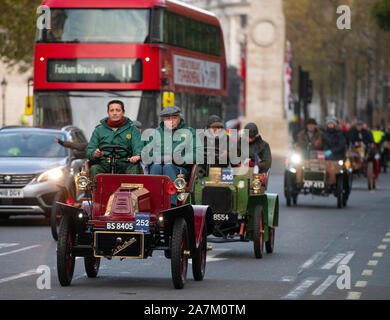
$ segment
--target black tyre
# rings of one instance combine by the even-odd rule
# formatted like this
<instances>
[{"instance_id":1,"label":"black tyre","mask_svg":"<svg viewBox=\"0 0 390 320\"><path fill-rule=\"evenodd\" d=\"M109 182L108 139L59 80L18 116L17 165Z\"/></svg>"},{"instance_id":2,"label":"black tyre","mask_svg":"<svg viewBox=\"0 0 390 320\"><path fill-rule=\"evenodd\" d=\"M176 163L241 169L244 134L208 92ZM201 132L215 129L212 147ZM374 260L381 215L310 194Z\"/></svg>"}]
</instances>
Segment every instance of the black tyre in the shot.
<instances>
[{"instance_id":1,"label":"black tyre","mask_svg":"<svg viewBox=\"0 0 390 320\"><path fill-rule=\"evenodd\" d=\"M72 247L74 240L74 234L72 228L72 222L70 217L64 216L61 221L60 225L58 242L57 243L57 270L59 281L62 286L69 286L72 280L75 264L75 257L72 252Z\"/></svg>"},{"instance_id":2,"label":"black tyre","mask_svg":"<svg viewBox=\"0 0 390 320\"><path fill-rule=\"evenodd\" d=\"M289 208L291 205L291 203L293 195L293 191L292 180L289 173L287 172L285 172L284 179L284 191L286 200L286 204Z\"/></svg>"},{"instance_id":3,"label":"black tyre","mask_svg":"<svg viewBox=\"0 0 390 320\"><path fill-rule=\"evenodd\" d=\"M93 278L97 277L100 265L100 260L102 259L95 257L85 257L84 260L84 264L86 273L89 278Z\"/></svg>"},{"instance_id":4,"label":"black tyre","mask_svg":"<svg viewBox=\"0 0 390 320\"><path fill-rule=\"evenodd\" d=\"M254 251L255 257L260 260L263 256L264 238L264 234L263 213L263 209L261 205L259 205L255 207L254 213L253 232Z\"/></svg>"},{"instance_id":5,"label":"black tyre","mask_svg":"<svg viewBox=\"0 0 390 320\"><path fill-rule=\"evenodd\" d=\"M344 187L343 176L339 176L337 177L336 186L337 202L337 206L338 208L342 208L344 204L345 200L343 199L345 198Z\"/></svg>"},{"instance_id":6,"label":"black tyre","mask_svg":"<svg viewBox=\"0 0 390 320\"><path fill-rule=\"evenodd\" d=\"M171 271L173 284L176 289L182 289L186 281L187 272L188 266L188 255L184 252L189 250L189 240L187 226L184 217L180 217L175 220L173 228L171 244Z\"/></svg>"},{"instance_id":7,"label":"black tyre","mask_svg":"<svg viewBox=\"0 0 390 320\"><path fill-rule=\"evenodd\" d=\"M192 267L194 280L199 281L203 280L205 273L206 268L207 252L207 237L206 222L205 222L202 234L202 238L201 242L196 250L194 255L192 259Z\"/></svg>"},{"instance_id":8,"label":"black tyre","mask_svg":"<svg viewBox=\"0 0 390 320\"><path fill-rule=\"evenodd\" d=\"M268 254L273 253L274 249L275 235L275 228L271 227L268 227L269 240L265 242L266 251Z\"/></svg>"},{"instance_id":9,"label":"black tyre","mask_svg":"<svg viewBox=\"0 0 390 320\"><path fill-rule=\"evenodd\" d=\"M367 175L368 189L371 190L375 188L374 168L372 160L367 163Z\"/></svg>"},{"instance_id":10,"label":"black tyre","mask_svg":"<svg viewBox=\"0 0 390 320\"><path fill-rule=\"evenodd\" d=\"M50 220L51 232L52 236L55 241L58 241L59 225L60 225L61 217L59 210L60 210L58 204L57 206L57 201L62 202L66 201L63 192L60 191L55 195L52 206L50 214Z\"/></svg>"}]
</instances>

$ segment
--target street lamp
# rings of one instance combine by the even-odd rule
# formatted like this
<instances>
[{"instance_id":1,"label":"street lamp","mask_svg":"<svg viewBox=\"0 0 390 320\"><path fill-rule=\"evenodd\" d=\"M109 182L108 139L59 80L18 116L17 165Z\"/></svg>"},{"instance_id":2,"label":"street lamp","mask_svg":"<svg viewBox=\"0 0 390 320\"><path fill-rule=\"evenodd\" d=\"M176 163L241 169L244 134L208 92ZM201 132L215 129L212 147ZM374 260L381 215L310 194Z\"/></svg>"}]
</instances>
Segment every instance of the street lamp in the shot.
<instances>
[{"instance_id":1,"label":"street lamp","mask_svg":"<svg viewBox=\"0 0 390 320\"><path fill-rule=\"evenodd\" d=\"M5 93L7 85L8 84L4 76L3 79L1 83L2 93L2 126L5 126Z\"/></svg>"}]
</instances>

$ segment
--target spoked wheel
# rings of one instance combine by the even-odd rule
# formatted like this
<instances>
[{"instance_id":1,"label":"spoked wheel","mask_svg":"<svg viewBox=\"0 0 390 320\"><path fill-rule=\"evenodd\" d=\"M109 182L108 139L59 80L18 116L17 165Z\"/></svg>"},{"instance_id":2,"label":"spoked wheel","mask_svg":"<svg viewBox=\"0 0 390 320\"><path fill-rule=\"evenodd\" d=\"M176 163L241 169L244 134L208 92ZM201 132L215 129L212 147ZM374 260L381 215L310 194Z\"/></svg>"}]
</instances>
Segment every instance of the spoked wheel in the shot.
<instances>
[{"instance_id":1,"label":"spoked wheel","mask_svg":"<svg viewBox=\"0 0 390 320\"><path fill-rule=\"evenodd\" d=\"M263 209L261 205L259 205L255 207L255 209L254 213L253 232L254 251L256 259L259 259L263 257L264 237L263 215Z\"/></svg>"},{"instance_id":2,"label":"spoked wheel","mask_svg":"<svg viewBox=\"0 0 390 320\"><path fill-rule=\"evenodd\" d=\"M372 161L369 161L367 164L367 175L368 189L370 190L375 189L375 183L374 170L374 166Z\"/></svg>"},{"instance_id":3,"label":"spoked wheel","mask_svg":"<svg viewBox=\"0 0 390 320\"><path fill-rule=\"evenodd\" d=\"M200 281L203 280L205 273L206 268L207 248L207 237L206 222L205 222L202 234L202 238L201 242L196 250L194 255L192 259L192 264L193 276L196 281Z\"/></svg>"},{"instance_id":4,"label":"spoked wheel","mask_svg":"<svg viewBox=\"0 0 390 320\"><path fill-rule=\"evenodd\" d=\"M171 246L171 271L173 283L176 289L182 289L186 281L187 270L188 266L188 261L189 239L188 234L187 225L184 218L180 217L175 220L173 228Z\"/></svg>"},{"instance_id":5,"label":"spoked wheel","mask_svg":"<svg viewBox=\"0 0 390 320\"><path fill-rule=\"evenodd\" d=\"M58 239L58 235L60 222L62 217L59 210L60 210L59 206L57 205L57 201L62 202L66 201L65 200L65 196L64 198L63 192L59 191L55 196L51 210L50 215L50 220L51 232L54 240L57 241Z\"/></svg>"},{"instance_id":6,"label":"spoked wheel","mask_svg":"<svg viewBox=\"0 0 390 320\"><path fill-rule=\"evenodd\" d=\"M64 216L61 221L60 225L59 236L57 246L57 270L59 281L62 286L69 286L72 280L75 264L75 257L72 252L72 247L74 240L74 234L72 228L71 218L67 216Z\"/></svg>"},{"instance_id":7,"label":"spoked wheel","mask_svg":"<svg viewBox=\"0 0 390 320\"><path fill-rule=\"evenodd\" d=\"M344 177L340 176L338 177L337 178L336 186L337 198L337 206L338 208L342 208L344 204L345 200L344 199L345 196L344 191L344 187L343 178Z\"/></svg>"},{"instance_id":8,"label":"spoked wheel","mask_svg":"<svg viewBox=\"0 0 390 320\"><path fill-rule=\"evenodd\" d=\"M84 264L87 276L90 278L94 278L97 277L100 265L100 258L92 257L85 257L84 260Z\"/></svg>"},{"instance_id":9,"label":"spoked wheel","mask_svg":"<svg viewBox=\"0 0 390 320\"><path fill-rule=\"evenodd\" d=\"M268 227L268 230L269 240L265 242L266 251L268 254L273 253L274 248L275 234L275 228L273 227Z\"/></svg>"}]
</instances>

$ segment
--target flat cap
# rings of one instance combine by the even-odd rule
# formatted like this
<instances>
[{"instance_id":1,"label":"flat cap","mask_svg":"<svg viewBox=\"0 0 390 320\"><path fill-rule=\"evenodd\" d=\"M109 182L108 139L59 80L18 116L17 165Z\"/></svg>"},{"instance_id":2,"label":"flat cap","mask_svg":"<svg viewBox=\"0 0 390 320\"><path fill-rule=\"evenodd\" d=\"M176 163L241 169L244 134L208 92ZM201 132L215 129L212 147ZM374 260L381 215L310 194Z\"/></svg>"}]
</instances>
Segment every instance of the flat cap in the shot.
<instances>
[{"instance_id":1,"label":"flat cap","mask_svg":"<svg viewBox=\"0 0 390 320\"><path fill-rule=\"evenodd\" d=\"M305 123L306 125L311 124L317 125L317 123L315 119L314 118L310 118L306 120Z\"/></svg>"},{"instance_id":2,"label":"flat cap","mask_svg":"<svg viewBox=\"0 0 390 320\"><path fill-rule=\"evenodd\" d=\"M168 106L160 112L160 117L171 116L176 116L174 115L180 116L181 112L181 109L179 107L175 106Z\"/></svg>"},{"instance_id":3,"label":"flat cap","mask_svg":"<svg viewBox=\"0 0 390 320\"><path fill-rule=\"evenodd\" d=\"M224 125L222 120L219 116L215 115L211 115L208 119L207 123L207 127L209 128L213 127L218 128L224 128Z\"/></svg>"}]
</instances>

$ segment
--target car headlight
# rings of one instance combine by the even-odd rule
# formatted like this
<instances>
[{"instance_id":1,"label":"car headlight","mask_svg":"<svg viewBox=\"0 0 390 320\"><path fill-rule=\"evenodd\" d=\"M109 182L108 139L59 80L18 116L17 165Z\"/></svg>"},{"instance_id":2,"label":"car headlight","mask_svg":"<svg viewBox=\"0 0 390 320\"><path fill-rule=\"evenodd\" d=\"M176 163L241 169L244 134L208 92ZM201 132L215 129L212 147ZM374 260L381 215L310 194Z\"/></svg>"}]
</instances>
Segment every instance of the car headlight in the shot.
<instances>
[{"instance_id":1,"label":"car headlight","mask_svg":"<svg viewBox=\"0 0 390 320\"><path fill-rule=\"evenodd\" d=\"M294 153L293 155L292 153L291 160L293 164L299 164L302 160L301 155L296 153Z\"/></svg>"},{"instance_id":2,"label":"car headlight","mask_svg":"<svg viewBox=\"0 0 390 320\"><path fill-rule=\"evenodd\" d=\"M177 196L178 201L184 201L186 194L184 193L179 193Z\"/></svg>"},{"instance_id":3,"label":"car headlight","mask_svg":"<svg viewBox=\"0 0 390 320\"><path fill-rule=\"evenodd\" d=\"M88 187L90 183L90 181L85 172L83 171L82 171L76 175L75 180L76 185L79 190L86 190Z\"/></svg>"},{"instance_id":4,"label":"car headlight","mask_svg":"<svg viewBox=\"0 0 390 320\"><path fill-rule=\"evenodd\" d=\"M44 172L38 176L37 181L38 182L42 182L50 180L52 180L56 181L60 179L64 176L64 171L62 167L58 167L51 169Z\"/></svg>"},{"instance_id":5,"label":"car headlight","mask_svg":"<svg viewBox=\"0 0 390 320\"><path fill-rule=\"evenodd\" d=\"M184 191L186 184L185 178L181 171L177 178L174 182L174 184L179 193L180 192Z\"/></svg>"},{"instance_id":6,"label":"car headlight","mask_svg":"<svg viewBox=\"0 0 390 320\"><path fill-rule=\"evenodd\" d=\"M176 188L179 190L181 190L185 188L186 183L184 179L182 178L177 178L174 183Z\"/></svg>"},{"instance_id":7,"label":"car headlight","mask_svg":"<svg viewBox=\"0 0 390 320\"><path fill-rule=\"evenodd\" d=\"M341 167L344 163L343 160L339 160L338 163Z\"/></svg>"}]
</instances>

